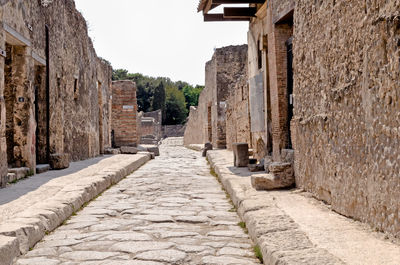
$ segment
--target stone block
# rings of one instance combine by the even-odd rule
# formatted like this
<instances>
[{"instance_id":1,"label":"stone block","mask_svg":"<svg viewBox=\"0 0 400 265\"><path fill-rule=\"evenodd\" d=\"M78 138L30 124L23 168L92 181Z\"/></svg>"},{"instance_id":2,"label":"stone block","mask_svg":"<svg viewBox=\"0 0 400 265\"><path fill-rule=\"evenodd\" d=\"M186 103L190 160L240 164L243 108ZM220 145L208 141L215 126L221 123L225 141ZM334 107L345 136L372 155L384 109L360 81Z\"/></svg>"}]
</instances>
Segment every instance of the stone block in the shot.
<instances>
[{"instance_id":1,"label":"stone block","mask_svg":"<svg viewBox=\"0 0 400 265\"><path fill-rule=\"evenodd\" d=\"M234 155L234 166L237 167L247 167L247 166L249 163L249 159L248 144L246 143L234 143L232 146L233 151Z\"/></svg>"},{"instance_id":2,"label":"stone block","mask_svg":"<svg viewBox=\"0 0 400 265\"><path fill-rule=\"evenodd\" d=\"M70 163L70 158L69 154L63 153L65 154L51 154L50 157L50 167L53 169L58 170L68 168Z\"/></svg>"},{"instance_id":3,"label":"stone block","mask_svg":"<svg viewBox=\"0 0 400 265\"><path fill-rule=\"evenodd\" d=\"M268 172L269 174L269 167L273 162L272 156L266 156L264 159L264 168L267 174Z\"/></svg>"},{"instance_id":4,"label":"stone block","mask_svg":"<svg viewBox=\"0 0 400 265\"><path fill-rule=\"evenodd\" d=\"M104 154L112 155L116 155L121 154L121 153L120 149L114 148L105 148L104 150Z\"/></svg>"},{"instance_id":5,"label":"stone block","mask_svg":"<svg viewBox=\"0 0 400 265\"><path fill-rule=\"evenodd\" d=\"M257 172L264 171L264 164L262 163L257 164L257 163L255 164L249 164L248 167L250 172Z\"/></svg>"},{"instance_id":6,"label":"stone block","mask_svg":"<svg viewBox=\"0 0 400 265\"><path fill-rule=\"evenodd\" d=\"M18 239L15 237L6 236L0 235L0 255L1 259L0 263L5 265L12 264L15 257L19 256L20 252Z\"/></svg>"},{"instance_id":7,"label":"stone block","mask_svg":"<svg viewBox=\"0 0 400 265\"><path fill-rule=\"evenodd\" d=\"M31 172L32 171L28 168L26 167L23 167L19 168L14 168L8 169L8 173L14 173L16 177L16 181L17 180L24 178L30 174Z\"/></svg>"},{"instance_id":8,"label":"stone block","mask_svg":"<svg viewBox=\"0 0 400 265\"><path fill-rule=\"evenodd\" d=\"M120 149L122 154L136 154L138 153L138 149L135 147L125 146L121 146L121 148Z\"/></svg>"},{"instance_id":9,"label":"stone block","mask_svg":"<svg viewBox=\"0 0 400 265\"><path fill-rule=\"evenodd\" d=\"M276 189L287 188L293 186L295 182L295 180L292 167L290 163L283 163L273 162L269 167L270 174L257 175L251 176L251 183L253 187L257 190L271 190Z\"/></svg>"},{"instance_id":10,"label":"stone block","mask_svg":"<svg viewBox=\"0 0 400 265\"><path fill-rule=\"evenodd\" d=\"M50 170L50 165L48 164L38 164L36 167L36 174L40 174L46 172Z\"/></svg>"},{"instance_id":11,"label":"stone block","mask_svg":"<svg viewBox=\"0 0 400 265\"><path fill-rule=\"evenodd\" d=\"M160 154L159 147L157 146L151 146L147 148L148 152L154 153L155 156L159 156Z\"/></svg>"},{"instance_id":12,"label":"stone block","mask_svg":"<svg viewBox=\"0 0 400 265\"><path fill-rule=\"evenodd\" d=\"M204 148L202 150L202 156L205 157L206 157L207 153L207 151L212 150L213 150L213 145L211 143L207 142L206 144L205 142Z\"/></svg>"},{"instance_id":13,"label":"stone block","mask_svg":"<svg viewBox=\"0 0 400 265\"><path fill-rule=\"evenodd\" d=\"M12 183L18 180L17 177L18 176L14 173L8 173L7 176L6 181L7 179L7 183Z\"/></svg>"}]
</instances>

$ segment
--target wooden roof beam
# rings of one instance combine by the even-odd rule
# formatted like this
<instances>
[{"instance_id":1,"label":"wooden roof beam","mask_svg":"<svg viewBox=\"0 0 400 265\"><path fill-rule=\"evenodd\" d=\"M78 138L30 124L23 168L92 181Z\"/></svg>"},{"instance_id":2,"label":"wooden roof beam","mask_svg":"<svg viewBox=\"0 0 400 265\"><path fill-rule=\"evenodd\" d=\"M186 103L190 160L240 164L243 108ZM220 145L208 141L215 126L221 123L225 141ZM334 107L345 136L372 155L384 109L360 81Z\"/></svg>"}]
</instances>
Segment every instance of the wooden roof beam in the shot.
<instances>
[{"instance_id":1,"label":"wooden roof beam","mask_svg":"<svg viewBox=\"0 0 400 265\"><path fill-rule=\"evenodd\" d=\"M266 2L266 0L211 0L212 3L217 4L262 4Z\"/></svg>"},{"instance_id":2,"label":"wooden roof beam","mask_svg":"<svg viewBox=\"0 0 400 265\"><path fill-rule=\"evenodd\" d=\"M231 8L225 7L224 10L224 18L247 18L249 19L255 17L257 10L256 8L252 7L249 8L245 7L229 7Z\"/></svg>"},{"instance_id":3,"label":"wooden roof beam","mask_svg":"<svg viewBox=\"0 0 400 265\"><path fill-rule=\"evenodd\" d=\"M224 14L204 14L204 21L207 22L215 22L232 21L250 21L250 18L230 18L224 17Z\"/></svg>"}]
</instances>

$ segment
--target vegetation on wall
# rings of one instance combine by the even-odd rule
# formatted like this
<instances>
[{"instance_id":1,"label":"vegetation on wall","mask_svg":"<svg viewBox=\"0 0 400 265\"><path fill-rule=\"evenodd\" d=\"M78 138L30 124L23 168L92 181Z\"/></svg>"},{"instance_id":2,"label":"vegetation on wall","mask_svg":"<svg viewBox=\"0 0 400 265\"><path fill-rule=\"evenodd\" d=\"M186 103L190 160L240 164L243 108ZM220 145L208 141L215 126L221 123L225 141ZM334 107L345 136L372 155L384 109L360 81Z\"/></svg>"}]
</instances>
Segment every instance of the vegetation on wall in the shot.
<instances>
[{"instance_id":1,"label":"vegetation on wall","mask_svg":"<svg viewBox=\"0 0 400 265\"><path fill-rule=\"evenodd\" d=\"M198 102L199 96L204 87L198 85L194 87L186 82L181 81L173 82L170 78L162 77L153 77L145 76L139 73L133 74L124 69L113 70L112 80L131 80L137 83L137 92L138 110L145 112L153 111L161 109L163 114L163 124L170 125L185 123L190 106L197 106Z\"/></svg>"}]
</instances>

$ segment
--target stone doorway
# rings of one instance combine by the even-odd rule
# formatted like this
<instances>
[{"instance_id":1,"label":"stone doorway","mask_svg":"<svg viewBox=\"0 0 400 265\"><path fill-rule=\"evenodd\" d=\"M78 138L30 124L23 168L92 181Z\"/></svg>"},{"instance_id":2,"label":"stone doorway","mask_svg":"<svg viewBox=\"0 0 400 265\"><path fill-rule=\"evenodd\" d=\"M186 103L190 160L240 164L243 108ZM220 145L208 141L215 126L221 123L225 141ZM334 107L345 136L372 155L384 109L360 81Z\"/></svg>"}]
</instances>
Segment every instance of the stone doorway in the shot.
<instances>
[{"instance_id":1,"label":"stone doorway","mask_svg":"<svg viewBox=\"0 0 400 265\"><path fill-rule=\"evenodd\" d=\"M34 102L35 109L36 131L36 164L48 164L48 155L49 153L47 141L48 141L47 115L47 111L49 107L47 103L46 78L46 67L37 65L34 68L35 78L34 82L35 98L35 104Z\"/></svg>"}]
</instances>

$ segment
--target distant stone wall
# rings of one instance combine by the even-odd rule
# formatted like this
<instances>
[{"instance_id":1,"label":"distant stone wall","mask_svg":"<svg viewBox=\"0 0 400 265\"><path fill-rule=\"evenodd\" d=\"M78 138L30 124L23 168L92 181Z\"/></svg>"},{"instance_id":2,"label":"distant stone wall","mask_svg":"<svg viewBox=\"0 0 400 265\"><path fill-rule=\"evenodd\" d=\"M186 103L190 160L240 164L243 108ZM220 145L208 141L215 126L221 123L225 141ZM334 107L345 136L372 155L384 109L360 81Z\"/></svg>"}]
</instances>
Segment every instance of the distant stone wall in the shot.
<instances>
[{"instance_id":1,"label":"distant stone wall","mask_svg":"<svg viewBox=\"0 0 400 265\"><path fill-rule=\"evenodd\" d=\"M318 198L332 205L332 209L342 214L373 225L377 230L388 232L400 237L400 162L400 126L399 73L400 5L400 1L353 1L337 0L334 4L323 1L300 0L296 2L294 40L294 76L295 116L292 123L296 162L295 167L297 185L312 193Z\"/></svg>"},{"instance_id":2,"label":"distant stone wall","mask_svg":"<svg viewBox=\"0 0 400 265\"><path fill-rule=\"evenodd\" d=\"M112 90L113 94L112 99L112 130L114 133L114 147L129 146L136 146L138 143L136 128L137 122L136 118L137 110L136 88L136 84L131 81L112 81Z\"/></svg>"},{"instance_id":3,"label":"distant stone wall","mask_svg":"<svg viewBox=\"0 0 400 265\"><path fill-rule=\"evenodd\" d=\"M166 126L162 126L162 132L163 138L172 137L183 137L185 132L186 126L187 125L164 125Z\"/></svg>"},{"instance_id":4,"label":"distant stone wall","mask_svg":"<svg viewBox=\"0 0 400 265\"><path fill-rule=\"evenodd\" d=\"M206 67L205 88L200 95L198 107L192 107L189 116L185 133L184 142L185 145L194 144L203 144L210 141L215 147L222 148L227 148L227 122L228 100L237 83L243 76L247 76L247 45L232 46L221 48L216 50L211 61L207 62Z\"/></svg>"}]
</instances>

